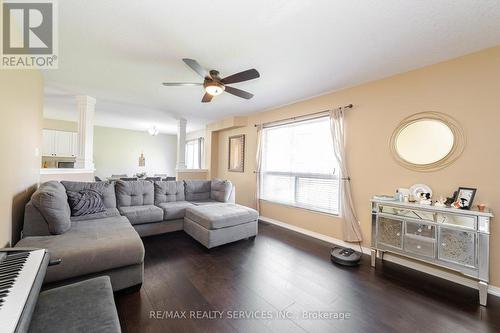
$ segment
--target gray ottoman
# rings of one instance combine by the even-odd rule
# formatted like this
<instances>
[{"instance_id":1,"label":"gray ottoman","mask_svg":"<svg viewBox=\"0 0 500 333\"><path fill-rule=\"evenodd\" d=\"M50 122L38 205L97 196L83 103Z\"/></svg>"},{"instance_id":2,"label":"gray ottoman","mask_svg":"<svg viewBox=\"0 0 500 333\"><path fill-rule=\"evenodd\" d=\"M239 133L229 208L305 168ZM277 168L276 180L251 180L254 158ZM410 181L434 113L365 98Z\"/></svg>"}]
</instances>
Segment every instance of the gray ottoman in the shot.
<instances>
[{"instance_id":1,"label":"gray ottoman","mask_svg":"<svg viewBox=\"0 0 500 333\"><path fill-rule=\"evenodd\" d=\"M254 210L240 205L228 203L206 205L190 207L186 209L186 213L184 219L184 231L199 242L209 249L221 245L247 238L256 236L258 231L258 213Z\"/></svg>"},{"instance_id":2,"label":"gray ottoman","mask_svg":"<svg viewBox=\"0 0 500 333\"><path fill-rule=\"evenodd\" d=\"M57 333L86 332L117 333L121 332L120 324L115 305L112 287L108 275L99 277L41 292L38 299L31 321L29 331L31 333Z\"/></svg>"}]
</instances>

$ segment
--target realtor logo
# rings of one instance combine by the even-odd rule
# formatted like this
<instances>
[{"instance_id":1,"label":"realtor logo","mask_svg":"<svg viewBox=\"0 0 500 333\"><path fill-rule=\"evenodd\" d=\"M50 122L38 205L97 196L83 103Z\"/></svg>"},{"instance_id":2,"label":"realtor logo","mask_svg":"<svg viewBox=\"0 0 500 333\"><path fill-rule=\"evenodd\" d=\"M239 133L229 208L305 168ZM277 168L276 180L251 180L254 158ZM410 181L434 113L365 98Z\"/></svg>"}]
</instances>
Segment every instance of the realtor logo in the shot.
<instances>
[{"instance_id":1,"label":"realtor logo","mask_svg":"<svg viewBox=\"0 0 500 333\"><path fill-rule=\"evenodd\" d=\"M5 0L2 4L2 40L1 69L28 69L32 68L41 69L48 69L57 68L57 37L56 4L51 0L25 2L16 0Z\"/></svg>"}]
</instances>

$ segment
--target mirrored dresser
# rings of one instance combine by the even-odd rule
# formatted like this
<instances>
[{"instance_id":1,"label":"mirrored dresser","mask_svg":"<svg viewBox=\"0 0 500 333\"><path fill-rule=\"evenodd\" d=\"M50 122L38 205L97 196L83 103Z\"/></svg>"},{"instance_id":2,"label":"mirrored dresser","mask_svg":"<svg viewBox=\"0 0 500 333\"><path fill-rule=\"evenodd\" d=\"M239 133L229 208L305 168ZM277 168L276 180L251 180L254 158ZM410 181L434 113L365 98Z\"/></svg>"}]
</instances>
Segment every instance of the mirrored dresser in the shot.
<instances>
[{"instance_id":1,"label":"mirrored dresser","mask_svg":"<svg viewBox=\"0 0 500 333\"><path fill-rule=\"evenodd\" d=\"M489 277L489 248L490 222L494 215L489 211L482 212L471 210L462 210L453 208L429 206L403 202L379 200L372 199L372 222L371 265L375 267L376 257L383 259L384 252L390 252L456 271L478 281L480 304L485 306L487 302L487 296Z\"/></svg>"}]
</instances>

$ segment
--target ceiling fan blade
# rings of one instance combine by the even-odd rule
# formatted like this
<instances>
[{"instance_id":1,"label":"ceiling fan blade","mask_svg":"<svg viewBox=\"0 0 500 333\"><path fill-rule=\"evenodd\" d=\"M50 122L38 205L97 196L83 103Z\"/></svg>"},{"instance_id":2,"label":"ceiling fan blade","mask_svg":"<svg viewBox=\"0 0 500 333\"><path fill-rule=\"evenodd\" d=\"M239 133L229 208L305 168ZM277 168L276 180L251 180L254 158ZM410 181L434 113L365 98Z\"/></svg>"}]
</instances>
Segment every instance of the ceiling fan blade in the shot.
<instances>
[{"instance_id":1,"label":"ceiling fan blade","mask_svg":"<svg viewBox=\"0 0 500 333\"><path fill-rule=\"evenodd\" d=\"M201 102L204 103L206 103L211 102L211 101L214 96L211 95L207 93L205 93L203 97Z\"/></svg>"},{"instance_id":2,"label":"ceiling fan blade","mask_svg":"<svg viewBox=\"0 0 500 333\"><path fill-rule=\"evenodd\" d=\"M186 64L203 78L210 77L209 72L200 65L196 60L187 58L183 58L185 59L182 59Z\"/></svg>"},{"instance_id":3,"label":"ceiling fan blade","mask_svg":"<svg viewBox=\"0 0 500 333\"><path fill-rule=\"evenodd\" d=\"M255 69L251 69L231 75L221 80L221 82L225 84L229 84L241 82L258 78L260 76L259 72Z\"/></svg>"},{"instance_id":4,"label":"ceiling fan blade","mask_svg":"<svg viewBox=\"0 0 500 333\"><path fill-rule=\"evenodd\" d=\"M227 92L236 96L246 99L251 99L254 95L250 93L233 87L227 86L225 88L225 92Z\"/></svg>"},{"instance_id":5,"label":"ceiling fan blade","mask_svg":"<svg viewBox=\"0 0 500 333\"><path fill-rule=\"evenodd\" d=\"M161 84L164 86L200 86L204 84L202 83L179 83L165 82Z\"/></svg>"}]
</instances>

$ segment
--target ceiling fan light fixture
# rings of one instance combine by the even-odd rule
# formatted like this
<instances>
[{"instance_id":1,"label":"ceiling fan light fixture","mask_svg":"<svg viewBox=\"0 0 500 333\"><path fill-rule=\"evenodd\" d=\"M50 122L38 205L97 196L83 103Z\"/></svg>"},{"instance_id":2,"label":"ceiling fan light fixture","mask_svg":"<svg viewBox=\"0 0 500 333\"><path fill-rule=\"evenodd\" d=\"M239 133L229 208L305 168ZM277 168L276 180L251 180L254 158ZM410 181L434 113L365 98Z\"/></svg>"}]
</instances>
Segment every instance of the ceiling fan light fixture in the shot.
<instances>
[{"instance_id":1,"label":"ceiling fan light fixture","mask_svg":"<svg viewBox=\"0 0 500 333\"><path fill-rule=\"evenodd\" d=\"M215 82L209 82L204 85L205 91L206 93L211 95L214 96L220 95L225 90L225 86L219 83Z\"/></svg>"},{"instance_id":2,"label":"ceiling fan light fixture","mask_svg":"<svg viewBox=\"0 0 500 333\"><path fill-rule=\"evenodd\" d=\"M203 83L175 82L164 82L163 86L190 86L203 85L205 92L201 100L202 103L210 103L214 97L226 92L230 94L247 100L251 99L254 95L246 91L230 86L229 84L239 83L255 79L260 77L259 72L254 68L239 72L221 79L218 71L213 69L211 70L207 70L200 65L195 59L183 58L183 62L200 76L204 79Z\"/></svg>"}]
</instances>

